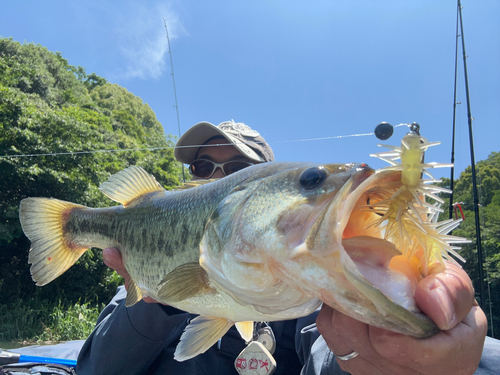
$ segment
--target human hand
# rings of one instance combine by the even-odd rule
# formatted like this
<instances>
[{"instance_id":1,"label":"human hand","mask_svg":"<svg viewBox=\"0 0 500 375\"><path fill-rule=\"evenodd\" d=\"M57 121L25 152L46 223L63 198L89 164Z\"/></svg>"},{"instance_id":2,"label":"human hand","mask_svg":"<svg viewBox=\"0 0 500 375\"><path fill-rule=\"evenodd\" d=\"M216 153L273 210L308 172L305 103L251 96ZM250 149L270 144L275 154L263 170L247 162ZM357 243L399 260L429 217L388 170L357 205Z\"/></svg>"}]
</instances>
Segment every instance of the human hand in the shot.
<instances>
[{"instance_id":1,"label":"human hand","mask_svg":"<svg viewBox=\"0 0 500 375\"><path fill-rule=\"evenodd\" d=\"M112 247L103 249L103 262L109 267L113 269L120 275L125 279L125 287L127 288L128 284L130 280L130 276L125 267L123 263L121 254L118 249ZM157 303L159 302L150 297L146 297L142 300L147 303Z\"/></svg>"},{"instance_id":2,"label":"human hand","mask_svg":"<svg viewBox=\"0 0 500 375\"><path fill-rule=\"evenodd\" d=\"M418 284L415 297L417 303L421 310L431 318L442 331L430 338L419 339L367 325L343 314L326 305L323 306L317 319L317 327L331 350L338 355L346 355L355 350L360 355L347 361L337 360L342 369L355 375L402 374L450 375L474 374L480 361L487 329L486 316L474 300L474 291L470 278L461 268L448 262L445 271L429 275Z\"/></svg>"}]
</instances>

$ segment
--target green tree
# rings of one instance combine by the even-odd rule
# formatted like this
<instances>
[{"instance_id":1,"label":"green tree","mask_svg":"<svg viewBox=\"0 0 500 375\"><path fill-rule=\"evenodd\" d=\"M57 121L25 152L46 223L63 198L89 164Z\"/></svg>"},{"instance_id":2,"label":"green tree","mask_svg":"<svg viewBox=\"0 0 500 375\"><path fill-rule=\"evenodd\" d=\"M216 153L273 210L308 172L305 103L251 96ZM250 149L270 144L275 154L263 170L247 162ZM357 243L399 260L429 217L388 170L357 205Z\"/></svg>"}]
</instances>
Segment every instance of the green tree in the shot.
<instances>
[{"instance_id":1,"label":"green tree","mask_svg":"<svg viewBox=\"0 0 500 375\"><path fill-rule=\"evenodd\" d=\"M174 158L172 147L174 143L173 137L164 135L162 126L149 106L122 87L110 83L93 73L87 77L84 68L71 66L59 53L52 53L42 46L29 43L21 44L10 39L0 39L0 212L0 288L3 304L34 297L52 299L56 296L69 305L78 301L106 302L114 292L119 280L113 272L103 265L99 251L88 251L70 271L43 288L36 288L31 279L27 262L29 242L22 232L19 221L19 202L26 197L52 197L94 207L110 206L114 204L98 190L99 185L115 173L131 165L139 165L154 175L166 189L180 184L181 166ZM112 152L95 152L101 150L126 150L132 151Z\"/></svg>"},{"instance_id":2,"label":"green tree","mask_svg":"<svg viewBox=\"0 0 500 375\"><path fill-rule=\"evenodd\" d=\"M500 330L500 205L500 153L492 152L487 159L477 163L476 172L479 197L479 219L481 226L481 240L484 261L483 265L486 288L485 292L486 312L490 321L494 323L495 336L499 336ZM462 208L464 209L465 220L453 233L453 235L467 238L472 242L462 246L460 253L467 261L463 266L473 281L477 299L481 298L479 293L480 287L475 219L472 185L472 170L470 165L455 182L453 202L463 202ZM441 216L441 220L449 218L447 209ZM450 179L445 179L442 185L450 187ZM493 309L490 315L490 301ZM444 207L448 208L448 200L447 200Z\"/></svg>"}]
</instances>

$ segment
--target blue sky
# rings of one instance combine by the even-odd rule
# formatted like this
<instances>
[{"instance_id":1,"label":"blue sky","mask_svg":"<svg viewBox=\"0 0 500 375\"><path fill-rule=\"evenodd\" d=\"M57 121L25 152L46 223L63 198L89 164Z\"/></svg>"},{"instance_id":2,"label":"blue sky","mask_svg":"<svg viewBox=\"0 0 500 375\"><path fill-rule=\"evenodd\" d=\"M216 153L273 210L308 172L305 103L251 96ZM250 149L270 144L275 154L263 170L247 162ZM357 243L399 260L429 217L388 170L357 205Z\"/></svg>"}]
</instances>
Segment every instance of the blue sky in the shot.
<instances>
[{"instance_id":1,"label":"blue sky","mask_svg":"<svg viewBox=\"0 0 500 375\"><path fill-rule=\"evenodd\" d=\"M0 15L0 35L22 42L35 42L60 53L73 65L80 65L139 96L152 107L167 133L178 135L178 129L169 56L163 18L166 18L169 29L179 109L181 133L197 122L205 120L216 124L230 119L246 123L261 133L272 146L277 160L327 162L366 162L376 168L384 166L384 162L368 157L370 153L382 151L375 136L335 137L371 133L377 124L384 121L394 124L419 122L423 136L432 141L442 141L442 145L429 149L426 160L449 163L451 150L456 14L456 1L409 0L299 1L100 1L79 2L57 1L4 1ZM500 68L500 2L496 0L462 0L474 132L476 161L485 159L491 151L500 151ZM462 68L460 64L456 151L456 170L461 171L470 164L465 93ZM406 131L400 126L386 143L398 144ZM449 176L449 169L439 169L434 172L435 177Z\"/></svg>"}]
</instances>

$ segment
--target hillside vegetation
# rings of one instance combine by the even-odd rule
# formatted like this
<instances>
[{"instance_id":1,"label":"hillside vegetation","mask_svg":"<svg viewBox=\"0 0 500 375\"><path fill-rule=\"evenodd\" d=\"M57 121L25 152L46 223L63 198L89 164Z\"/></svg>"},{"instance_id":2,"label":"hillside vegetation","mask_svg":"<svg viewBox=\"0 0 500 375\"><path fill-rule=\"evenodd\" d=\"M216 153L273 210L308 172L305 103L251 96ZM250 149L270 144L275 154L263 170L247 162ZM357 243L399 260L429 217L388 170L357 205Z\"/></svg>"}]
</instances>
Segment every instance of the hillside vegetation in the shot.
<instances>
[{"instance_id":1,"label":"hillside vegetation","mask_svg":"<svg viewBox=\"0 0 500 375\"><path fill-rule=\"evenodd\" d=\"M484 265L484 275L486 311L489 321L493 320L494 326L494 334L496 338L500 337L500 152L492 152L487 159L477 163L476 169L479 197L479 214ZM467 260L463 267L471 278L476 291L476 297L479 302L480 289L476 240L476 234L472 182L472 170L470 165L454 183L454 192L453 201L462 203L465 219L453 235L465 237L471 240L470 244L463 245L460 254ZM442 218L448 218L448 198L443 206L446 212L442 214ZM443 186L450 187L450 179L444 179ZM493 334L490 326L489 335ZM490 301L492 313L490 315Z\"/></svg>"},{"instance_id":2,"label":"hillside vegetation","mask_svg":"<svg viewBox=\"0 0 500 375\"><path fill-rule=\"evenodd\" d=\"M131 165L141 166L155 177L166 189L178 185L182 176L181 164L174 159L171 147L175 144L172 136L166 136L152 109L139 98L118 85L110 83L93 73L87 76L84 68L69 65L60 53L52 53L42 46L33 44L21 44L10 39L0 39L0 283L0 325L6 321L2 317L12 305L32 307L33 300L44 306L56 303L60 310L79 302L94 304L108 302L122 279L102 264L100 251L88 251L71 270L43 288L36 287L31 279L27 260L29 247L29 242L22 232L19 221L19 203L25 197L53 197L94 207L110 206L114 204L98 190L99 185L115 173ZM135 149L136 151L80 153L85 151ZM150 152L146 148L159 148ZM5 337L5 329L0 329ZM7 155L20 157L1 157Z\"/></svg>"}]
</instances>

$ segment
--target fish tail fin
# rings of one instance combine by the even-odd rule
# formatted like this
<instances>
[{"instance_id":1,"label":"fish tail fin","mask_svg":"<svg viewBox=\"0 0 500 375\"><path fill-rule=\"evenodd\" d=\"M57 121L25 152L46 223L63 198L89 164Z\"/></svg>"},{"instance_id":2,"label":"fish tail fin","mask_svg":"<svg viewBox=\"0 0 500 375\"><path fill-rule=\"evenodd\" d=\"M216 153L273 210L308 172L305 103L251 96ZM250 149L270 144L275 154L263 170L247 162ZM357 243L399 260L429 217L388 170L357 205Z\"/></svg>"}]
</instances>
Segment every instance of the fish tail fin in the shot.
<instances>
[{"instance_id":1,"label":"fish tail fin","mask_svg":"<svg viewBox=\"0 0 500 375\"><path fill-rule=\"evenodd\" d=\"M20 210L20 219L23 231L31 241L31 247L29 255L30 270L33 279L38 286L43 286L58 277L74 264L87 249L89 247L84 247L69 241L65 236L64 228L72 211L76 208L87 208L84 206L49 198L27 198L21 201Z\"/></svg>"}]
</instances>

